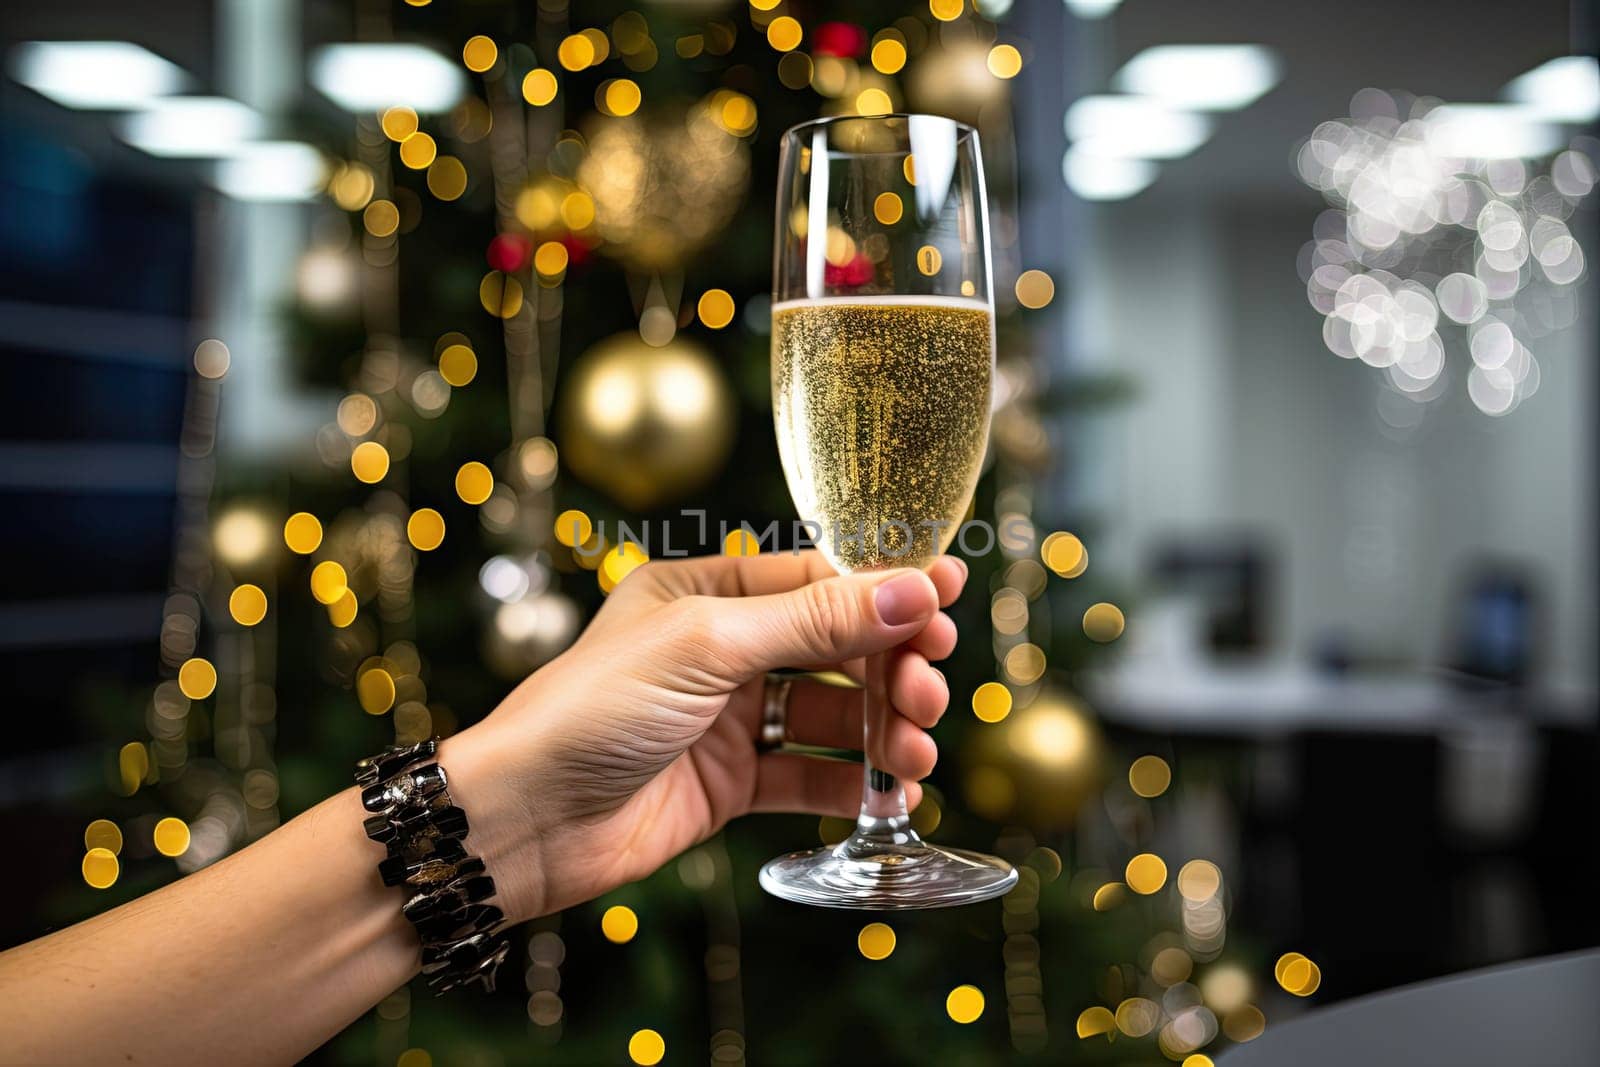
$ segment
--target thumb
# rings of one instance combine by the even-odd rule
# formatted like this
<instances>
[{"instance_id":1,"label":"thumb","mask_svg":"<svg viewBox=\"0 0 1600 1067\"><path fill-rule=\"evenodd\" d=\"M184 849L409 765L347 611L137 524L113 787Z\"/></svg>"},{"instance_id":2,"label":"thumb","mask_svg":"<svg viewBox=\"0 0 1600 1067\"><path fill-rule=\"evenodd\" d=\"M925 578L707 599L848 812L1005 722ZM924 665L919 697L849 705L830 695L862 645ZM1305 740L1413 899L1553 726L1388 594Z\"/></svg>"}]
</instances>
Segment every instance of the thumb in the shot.
<instances>
[{"instance_id":1,"label":"thumb","mask_svg":"<svg viewBox=\"0 0 1600 1067\"><path fill-rule=\"evenodd\" d=\"M938 594L930 578L918 569L899 569L837 576L813 582L787 592L719 601L725 625L721 629L729 659L744 671L752 674L777 668L831 664L888 650L919 633L939 609Z\"/></svg>"}]
</instances>

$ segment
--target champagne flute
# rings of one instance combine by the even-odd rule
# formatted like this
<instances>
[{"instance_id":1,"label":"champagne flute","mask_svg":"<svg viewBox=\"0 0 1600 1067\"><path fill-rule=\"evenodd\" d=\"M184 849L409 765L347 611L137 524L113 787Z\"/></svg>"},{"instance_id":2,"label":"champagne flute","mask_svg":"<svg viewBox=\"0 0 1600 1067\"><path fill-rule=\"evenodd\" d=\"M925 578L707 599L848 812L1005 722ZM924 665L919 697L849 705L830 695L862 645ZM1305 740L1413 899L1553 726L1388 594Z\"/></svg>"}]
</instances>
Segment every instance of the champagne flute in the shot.
<instances>
[{"instance_id":1,"label":"champagne flute","mask_svg":"<svg viewBox=\"0 0 1600 1067\"><path fill-rule=\"evenodd\" d=\"M818 546L840 572L927 565L949 546L969 504L987 442L994 357L994 332L984 184L976 130L945 118L919 115L829 118L789 129L782 141L777 206L772 345L774 412L781 458L792 497ZM865 785L856 831L840 845L784 855L761 869L762 887L779 897L811 905L886 910L951 906L1000 896L1016 883L1017 873L1003 859L925 844L910 826L903 786L872 765L871 756L888 720L884 655L867 660L864 714Z\"/></svg>"}]
</instances>

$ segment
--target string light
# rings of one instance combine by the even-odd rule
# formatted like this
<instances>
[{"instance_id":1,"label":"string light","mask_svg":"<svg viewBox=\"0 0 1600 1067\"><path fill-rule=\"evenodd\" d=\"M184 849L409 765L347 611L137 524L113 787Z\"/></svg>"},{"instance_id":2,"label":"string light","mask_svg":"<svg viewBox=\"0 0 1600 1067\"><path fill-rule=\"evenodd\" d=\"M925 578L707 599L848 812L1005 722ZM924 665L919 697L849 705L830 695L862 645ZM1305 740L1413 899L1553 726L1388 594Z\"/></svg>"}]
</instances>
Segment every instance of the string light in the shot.
<instances>
[{"instance_id":1,"label":"string light","mask_svg":"<svg viewBox=\"0 0 1600 1067\"><path fill-rule=\"evenodd\" d=\"M487 36L477 35L468 40L463 49L463 62L468 69L476 73L483 73L493 67L498 57L498 49L494 41Z\"/></svg>"},{"instance_id":2,"label":"string light","mask_svg":"<svg viewBox=\"0 0 1600 1067\"><path fill-rule=\"evenodd\" d=\"M628 1044L628 1053L632 1062L643 1067L653 1067L663 1059L666 1048L664 1039L657 1031L650 1029L642 1029L635 1032L631 1037Z\"/></svg>"},{"instance_id":3,"label":"string light","mask_svg":"<svg viewBox=\"0 0 1600 1067\"><path fill-rule=\"evenodd\" d=\"M445 535L445 521L437 510L430 508L420 508L413 512L407 523L407 537L412 546L422 551L431 551L438 548L442 543Z\"/></svg>"},{"instance_id":4,"label":"string light","mask_svg":"<svg viewBox=\"0 0 1600 1067\"><path fill-rule=\"evenodd\" d=\"M552 103L558 91L559 84L555 75L548 69L536 68L528 72L523 79L521 89L524 100L531 105L541 107Z\"/></svg>"},{"instance_id":5,"label":"string light","mask_svg":"<svg viewBox=\"0 0 1600 1067\"><path fill-rule=\"evenodd\" d=\"M861 929L857 938L858 949L862 956L869 960L882 961L892 954L896 946L896 936L894 930L886 924L879 922L868 923Z\"/></svg>"},{"instance_id":6,"label":"string light","mask_svg":"<svg viewBox=\"0 0 1600 1067\"><path fill-rule=\"evenodd\" d=\"M629 907L617 905L606 909L602 916L601 923L602 932L606 939L616 944L623 944L632 940L637 934L639 923L636 913Z\"/></svg>"},{"instance_id":7,"label":"string light","mask_svg":"<svg viewBox=\"0 0 1600 1067\"><path fill-rule=\"evenodd\" d=\"M310 586L314 599L325 605L331 605L340 600L348 591L348 579L344 568L337 562L329 560L319 563L313 568L310 578Z\"/></svg>"},{"instance_id":8,"label":"string light","mask_svg":"<svg viewBox=\"0 0 1600 1067\"><path fill-rule=\"evenodd\" d=\"M200 700L209 697L215 690L217 683L217 673L215 668L207 659L195 657L183 663L178 672L178 682L183 695L192 700Z\"/></svg>"},{"instance_id":9,"label":"string light","mask_svg":"<svg viewBox=\"0 0 1600 1067\"><path fill-rule=\"evenodd\" d=\"M974 985L961 985L951 990L946 999L946 1012L953 1021L962 1024L974 1023L983 1013L985 1002L984 994Z\"/></svg>"},{"instance_id":10,"label":"string light","mask_svg":"<svg viewBox=\"0 0 1600 1067\"><path fill-rule=\"evenodd\" d=\"M1006 718L1012 710L1013 700L1009 689L999 682L987 682L979 686L972 696L972 708L976 717L987 723L997 723Z\"/></svg>"},{"instance_id":11,"label":"string light","mask_svg":"<svg viewBox=\"0 0 1600 1067\"><path fill-rule=\"evenodd\" d=\"M260 623L265 617L268 607L267 597L259 586L246 583L235 588L229 597L229 611L232 618L242 626L251 627Z\"/></svg>"},{"instance_id":12,"label":"string light","mask_svg":"<svg viewBox=\"0 0 1600 1067\"><path fill-rule=\"evenodd\" d=\"M697 312L700 319L705 325L713 329L722 329L732 321L736 310L734 300L727 291L714 287L702 294L697 305Z\"/></svg>"},{"instance_id":13,"label":"string light","mask_svg":"<svg viewBox=\"0 0 1600 1067\"><path fill-rule=\"evenodd\" d=\"M286 546L293 552L302 555L308 555L316 550L321 543L323 534L321 523L315 516L305 512L295 512L285 521L283 535Z\"/></svg>"},{"instance_id":14,"label":"string light","mask_svg":"<svg viewBox=\"0 0 1600 1067\"><path fill-rule=\"evenodd\" d=\"M493 475L487 466L477 461L469 461L459 468L455 477L455 489L458 496L463 502L473 505L480 505L488 500L494 489Z\"/></svg>"},{"instance_id":15,"label":"string light","mask_svg":"<svg viewBox=\"0 0 1600 1067\"><path fill-rule=\"evenodd\" d=\"M191 830L187 823L177 817L167 817L158 821L153 831L153 843L155 848L161 855L173 858L181 856L188 851L191 843Z\"/></svg>"},{"instance_id":16,"label":"string light","mask_svg":"<svg viewBox=\"0 0 1600 1067\"><path fill-rule=\"evenodd\" d=\"M1145 755L1134 760L1129 769L1128 776L1130 786L1137 795L1147 798L1158 797L1166 791L1171 781L1171 770L1165 760L1156 755Z\"/></svg>"}]
</instances>

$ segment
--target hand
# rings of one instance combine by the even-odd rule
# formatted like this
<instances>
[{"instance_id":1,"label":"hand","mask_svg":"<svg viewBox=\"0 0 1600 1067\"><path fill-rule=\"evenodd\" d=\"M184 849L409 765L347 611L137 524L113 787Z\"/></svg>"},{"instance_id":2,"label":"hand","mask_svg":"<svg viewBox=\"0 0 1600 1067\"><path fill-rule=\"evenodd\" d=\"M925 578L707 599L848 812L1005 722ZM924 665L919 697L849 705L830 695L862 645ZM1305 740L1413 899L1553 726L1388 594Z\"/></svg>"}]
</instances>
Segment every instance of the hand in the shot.
<instances>
[{"instance_id":1,"label":"hand","mask_svg":"<svg viewBox=\"0 0 1600 1067\"><path fill-rule=\"evenodd\" d=\"M860 803L862 774L858 763L756 749L765 674L779 667L839 670L862 682L862 657L893 649L883 676L894 713L870 755L873 764L903 780L913 808L938 755L929 729L949 705L948 683L930 661L948 657L956 643L955 623L938 609L953 604L966 581L967 567L955 557L939 557L926 573L908 569L837 576L819 553L652 562L626 577L572 648L524 681L485 721L444 743L441 760L451 775L452 791L473 822L469 846L484 856L499 889L499 902L513 921L561 909L647 875L736 816L758 810L854 816ZM862 739L862 692L797 678L790 696L788 734L795 743L858 749Z\"/></svg>"}]
</instances>

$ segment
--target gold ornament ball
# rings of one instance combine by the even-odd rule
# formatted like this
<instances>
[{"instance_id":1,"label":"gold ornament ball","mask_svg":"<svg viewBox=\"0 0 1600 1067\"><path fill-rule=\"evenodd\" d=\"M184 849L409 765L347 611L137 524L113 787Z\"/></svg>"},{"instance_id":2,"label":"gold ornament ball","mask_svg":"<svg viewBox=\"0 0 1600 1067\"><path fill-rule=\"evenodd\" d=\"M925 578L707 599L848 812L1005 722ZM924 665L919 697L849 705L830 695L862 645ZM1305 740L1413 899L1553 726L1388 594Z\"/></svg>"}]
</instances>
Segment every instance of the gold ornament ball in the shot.
<instances>
[{"instance_id":1,"label":"gold ornament ball","mask_svg":"<svg viewBox=\"0 0 1600 1067\"><path fill-rule=\"evenodd\" d=\"M707 483L722 470L733 443L736 420L734 397L720 369L703 348L679 337L658 348L647 344L631 331L601 341L581 357L571 371L559 405L560 448L570 470L582 480L607 493L629 509L641 512L678 499Z\"/></svg>"},{"instance_id":2,"label":"gold ornament ball","mask_svg":"<svg viewBox=\"0 0 1600 1067\"><path fill-rule=\"evenodd\" d=\"M967 777L968 802L979 815L992 819L1015 819L1037 830L1071 827L1081 806L1103 784L1107 752L1099 726L1075 699L1055 689L1046 687L1025 707L1019 707L1003 720L980 730Z\"/></svg>"}]
</instances>

